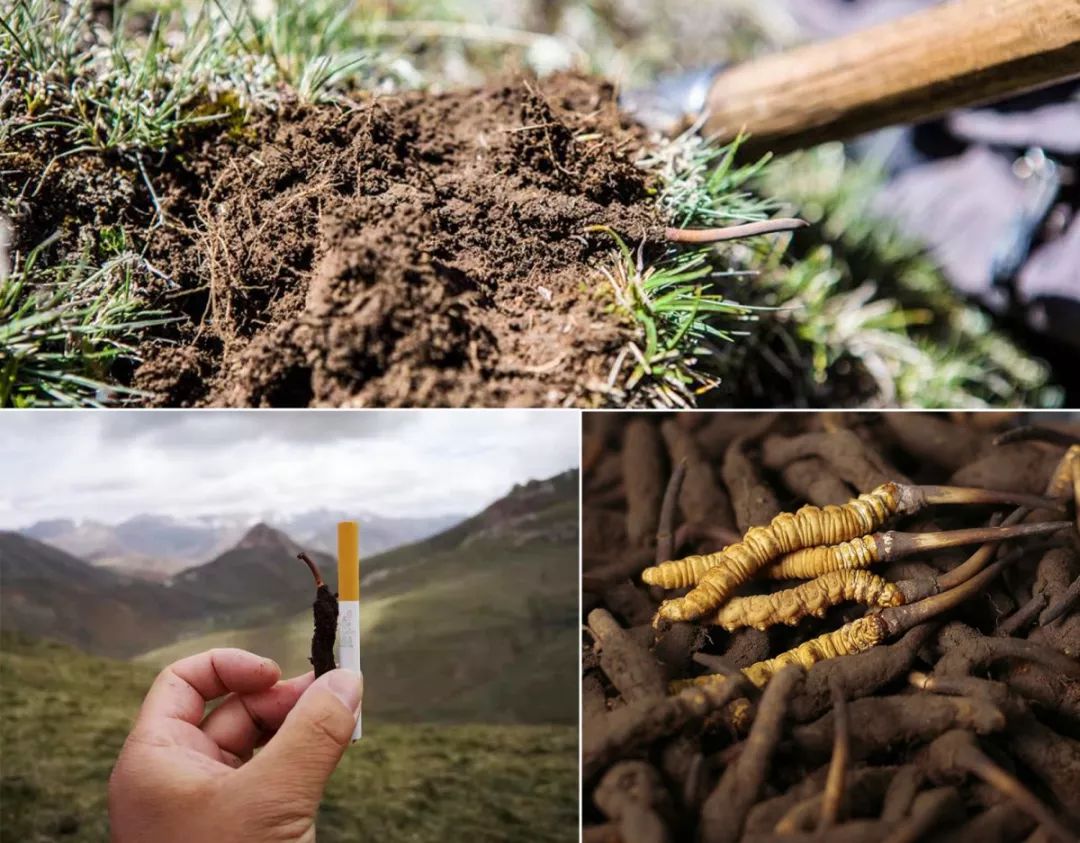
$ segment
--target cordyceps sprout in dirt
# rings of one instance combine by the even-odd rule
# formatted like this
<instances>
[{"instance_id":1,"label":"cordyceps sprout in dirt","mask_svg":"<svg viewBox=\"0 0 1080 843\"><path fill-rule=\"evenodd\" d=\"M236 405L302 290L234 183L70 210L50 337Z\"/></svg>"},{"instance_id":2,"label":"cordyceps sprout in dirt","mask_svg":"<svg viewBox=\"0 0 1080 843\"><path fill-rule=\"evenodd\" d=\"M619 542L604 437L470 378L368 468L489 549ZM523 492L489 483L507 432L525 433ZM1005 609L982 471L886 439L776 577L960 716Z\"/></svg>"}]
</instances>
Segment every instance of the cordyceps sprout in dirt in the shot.
<instances>
[{"instance_id":1,"label":"cordyceps sprout in dirt","mask_svg":"<svg viewBox=\"0 0 1080 843\"><path fill-rule=\"evenodd\" d=\"M300 552L297 557L304 562L312 573L316 587L316 596L312 605L313 611L314 630L312 636L310 661L313 666L316 677L336 668L334 649L337 628L338 610L338 600L336 595L330 592L314 560L306 553Z\"/></svg>"},{"instance_id":2,"label":"cordyceps sprout in dirt","mask_svg":"<svg viewBox=\"0 0 1080 843\"><path fill-rule=\"evenodd\" d=\"M1071 435L1001 437L1011 418L911 417L897 423L882 414L784 415L694 413L610 421L587 414L582 445L593 457L583 479L583 601L589 628L583 660L583 740L585 839L632 839L628 805L613 813L598 789L629 762L651 791L635 809L648 816L649 840L760 841L1024 840L1038 829L1038 839L1072 841L1080 830L1080 661L1080 611L1077 606L1080 545L1073 518L1076 439ZM883 477L902 479L896 487L926 490L899 532L875 532L898 508L849 524L860 534L848 538L779 513L796 511L809 494L878 496ZM769 557L707 611L689 620L653 620L665 597L673 597L729 562L725 549L765 528L800 555L779 563L761 542L754 549ZM646 478L625 449L653 441L661 447ZM711 500L710 530L686 529L687 518L701 519L700 490ZM663 567L664 561L708 556L712 565ZM804 461L828 483L807 483L807 470L787 470ZM935 437L907 436L921 426ZM925 509L929 501L962 505ZM653 584L661 568L673 578ZM840 547L859 541L865 553ZM700 478L687 496L687 478Z\"/></svg>"},{"instance_id":3,"label":"cordyceps sprout in dirt","mask_svg":"<svg viewBox=\"0 0 1080 843\"><path fill-rule=\"evenodd\" d=\"M740 139L718 144L694 129L674 138L653 137L620 108L614 84L570 71L543 77L470 67L477 88L456 88L416 70L449 43L437 36L399 41L360 4L274 0L244 14L217 0L170 4L152 16L91 0L7 0L0 33L0 144L0 228L10 228L11 271L0 283L0 405L127 404L158 406L648 406L855 404L1052 404L1060 398L1047 386L1050 371L974 317L932 266L912 277L890 227L857 213L872 238L867 248L843 249L825 218L809 228L799 217L823 205L815 199L792 208L766 178L776 163L767 156L748 161ZM874 189L857 179L831 192L870 198ZM407 11L392 31L413 32ZM455 67L465 55L451 36Z\"/></svg>"}]
</instances>

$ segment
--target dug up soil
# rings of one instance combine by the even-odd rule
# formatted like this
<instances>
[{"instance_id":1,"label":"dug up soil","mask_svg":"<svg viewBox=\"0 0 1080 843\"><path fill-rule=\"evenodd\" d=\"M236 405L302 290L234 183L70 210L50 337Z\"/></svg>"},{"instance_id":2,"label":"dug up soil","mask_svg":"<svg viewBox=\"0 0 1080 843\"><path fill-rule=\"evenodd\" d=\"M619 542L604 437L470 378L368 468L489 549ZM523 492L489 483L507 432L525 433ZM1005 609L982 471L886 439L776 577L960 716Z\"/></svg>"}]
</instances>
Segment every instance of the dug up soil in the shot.
<instances>
[{"instance_id":1,"label":"dug up soil","mask_svg":"<svg viewBox=\"0 0 1080 843\"><path fill-rule=\"evenodd\" d=\"M592 387L602 383L626 329L606 311L611 302L596 294L595 264L614 250L611 236L587 228L607 225L633 243L655 234L659 226L646 175L631 163L638 145L633 130L621 121L610 86L565 75L539 82L518 80L464 92L377 97L343 106L291 107L248 128L204 139L175 167L163 171L162 207L171 223L154 238L153 264L170 275L169 308L182 308L189 320L144 344L131 384L150 393L154 404L247 406L556 405L596 401Z\"/></svg>"}]
</instances>

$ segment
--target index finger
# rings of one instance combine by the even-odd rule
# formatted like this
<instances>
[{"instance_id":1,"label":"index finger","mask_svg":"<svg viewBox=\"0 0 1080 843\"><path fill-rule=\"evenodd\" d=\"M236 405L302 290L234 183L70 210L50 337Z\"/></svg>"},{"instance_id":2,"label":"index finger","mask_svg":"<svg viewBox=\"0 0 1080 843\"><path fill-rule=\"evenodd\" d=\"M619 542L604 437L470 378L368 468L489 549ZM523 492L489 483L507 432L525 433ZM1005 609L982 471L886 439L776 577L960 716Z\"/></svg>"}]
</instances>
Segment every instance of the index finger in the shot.
<instances>
[{"instance_id":1,"label":"index finger","mask_svg":"<svg viewBox=\"0 0 1080 843\"><path fill-rule=\"evenodd\" d=\"M145 697L138 720L175 719L197 726L201 722L206 703L232 692L247 694L266 690L275 684L281 676L280 667L271 660L240 649L232 648L217 648L185 658L167 667L158 676Z\"/></svg>"}]
</instances>

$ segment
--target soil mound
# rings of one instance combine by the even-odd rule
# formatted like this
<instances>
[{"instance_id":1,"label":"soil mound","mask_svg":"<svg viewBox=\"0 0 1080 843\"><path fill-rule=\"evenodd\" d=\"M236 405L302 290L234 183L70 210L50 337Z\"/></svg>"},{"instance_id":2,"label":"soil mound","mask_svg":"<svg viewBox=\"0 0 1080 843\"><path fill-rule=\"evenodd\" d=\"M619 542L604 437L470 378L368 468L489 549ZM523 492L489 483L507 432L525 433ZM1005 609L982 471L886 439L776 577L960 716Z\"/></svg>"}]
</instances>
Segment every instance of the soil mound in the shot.
<instances>
[{"instance_id":1,"label":"soil mound","mask_svg":"<svg viewBox=\"0 0 1080 843\"><path fill-rule=\"evenodd\" d=\"M187 221L159 238L154 263L171 273L192 323L174 337L146 342L134 385L152 391L158 404L247 406L556 405L588 401L588 384L602 381L621 333L590 288L590 265L613 249L611 239L586 227L606 224L633 242L655 233L659 220L650 199L648 177L631 163L637 136L619 115L610 85L564 75L539 82L524 80L461 92L376 97L345 106L296 107L257 123L252 137L238 143L206 143L183 178L176 176L162 199L168 217Z\"/></svg>"}]
</instances>

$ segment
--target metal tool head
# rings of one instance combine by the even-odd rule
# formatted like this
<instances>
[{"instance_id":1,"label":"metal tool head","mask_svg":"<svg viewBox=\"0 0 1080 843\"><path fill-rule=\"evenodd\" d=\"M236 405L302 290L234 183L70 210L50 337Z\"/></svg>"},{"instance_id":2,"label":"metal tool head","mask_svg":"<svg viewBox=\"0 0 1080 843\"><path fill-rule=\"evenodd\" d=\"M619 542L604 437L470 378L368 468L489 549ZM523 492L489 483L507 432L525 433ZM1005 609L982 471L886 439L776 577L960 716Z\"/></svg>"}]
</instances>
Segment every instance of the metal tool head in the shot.
<instances>
[{"instance_id":1,"label":"metal tool head","mask_svg":"<svg viewBox=\"0 0 1080 843\"><path fill-rule=\"evenodd\" d=\"M651 86L623 91L619 97L619 104L623 111L648 128L666 135L677 134L698 117L705 107L709 91L715 78L724 65L715 64L707 67L663 76Z\"/></svg>"}]
</instances>

